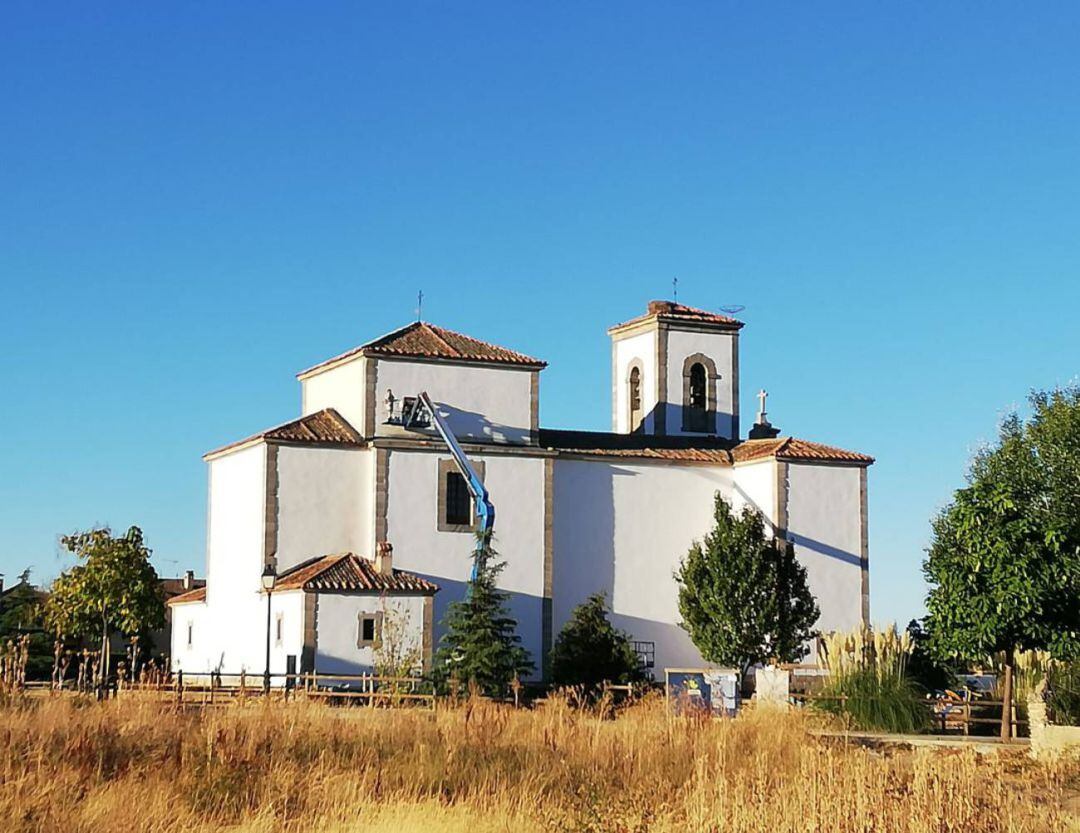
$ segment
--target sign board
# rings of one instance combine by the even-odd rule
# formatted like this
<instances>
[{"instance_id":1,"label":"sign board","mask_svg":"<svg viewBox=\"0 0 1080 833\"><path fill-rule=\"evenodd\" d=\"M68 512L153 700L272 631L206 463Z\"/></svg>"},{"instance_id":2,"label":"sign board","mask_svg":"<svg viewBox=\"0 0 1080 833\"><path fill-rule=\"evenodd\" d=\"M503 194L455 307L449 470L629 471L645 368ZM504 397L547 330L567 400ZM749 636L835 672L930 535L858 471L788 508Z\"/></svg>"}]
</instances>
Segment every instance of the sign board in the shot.
<instances>
[{"instance_id":1,"label":"sign board","mask_svg":"<svg viewBox=\"0 0 1080 833\"><path fill-rule=\"evenodd\" d=\"M676 715L694 711L704 711L717 716L735 716L739 702L739 675L737 670L721 668L707 669L665 668L666 694L669 702Z\"/></svg>"},{"instance_id":2,"label":"sign board","mask_svg":"<svg viewBox=\"0 0 1080 833\"><path fill-rule=\"evenodd\" d=\"M757 702L762 703L787 704L789 700L791 671L774 666L766 666L756 669L756 684L755 689Z\"/></svg>"}]
</instances>

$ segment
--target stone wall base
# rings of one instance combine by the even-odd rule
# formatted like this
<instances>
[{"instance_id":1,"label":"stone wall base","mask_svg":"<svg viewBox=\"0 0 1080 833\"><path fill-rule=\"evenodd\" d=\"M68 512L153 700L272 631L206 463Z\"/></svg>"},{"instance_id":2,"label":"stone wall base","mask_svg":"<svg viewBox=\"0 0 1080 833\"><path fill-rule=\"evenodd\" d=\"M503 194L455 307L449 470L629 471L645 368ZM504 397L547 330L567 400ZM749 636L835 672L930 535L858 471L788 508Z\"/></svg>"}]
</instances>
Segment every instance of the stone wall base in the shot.
<instances>
[{"instance_id":1,"label":"stone wall base","mask_svg":"<svg viewBox=\"0 0 1080 833\"><path fill-rule=\"evenodd\" d=\"M1049 761L1065 757L1073 757L1080 758L1080 726L1058 726L1047 723L1047 706L1040 697L1033 697L1028 703L1030 736L1030 753L1036 760Z\"/></svg>"}]
</instances>

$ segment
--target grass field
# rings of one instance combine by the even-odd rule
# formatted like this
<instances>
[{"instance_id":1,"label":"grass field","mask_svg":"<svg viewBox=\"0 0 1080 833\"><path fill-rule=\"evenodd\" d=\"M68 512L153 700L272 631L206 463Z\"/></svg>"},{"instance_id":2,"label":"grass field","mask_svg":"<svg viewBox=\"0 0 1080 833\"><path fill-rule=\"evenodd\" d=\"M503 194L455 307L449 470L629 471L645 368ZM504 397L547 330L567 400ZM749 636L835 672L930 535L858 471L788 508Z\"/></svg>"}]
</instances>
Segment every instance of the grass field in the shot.
<instances>
[{"instance_id":1,"label":"grass field","mask_svg":"<svg viewBox=\"0 0 1080 833\"><path fill-rule=\"evenodd\" d=\"M702 831L790 833L811 831L895 833L1079 830L1061 806L1078 774L1072 766L1038 766L1017 751L979 757L972 751L875 752L816 739L805 716L752 710L733 721L670 720L659 701L645 701L610 719L599 719L556 701L529 712L478 701L436 712L334 708L311 703L246 703L214 710L182 712L134 696L100 704L67 698L16 702L0 709L0 742L3 746L0 818L5 833L20 831L354 831L516 831Z\"/></svg>"}]
</instances>

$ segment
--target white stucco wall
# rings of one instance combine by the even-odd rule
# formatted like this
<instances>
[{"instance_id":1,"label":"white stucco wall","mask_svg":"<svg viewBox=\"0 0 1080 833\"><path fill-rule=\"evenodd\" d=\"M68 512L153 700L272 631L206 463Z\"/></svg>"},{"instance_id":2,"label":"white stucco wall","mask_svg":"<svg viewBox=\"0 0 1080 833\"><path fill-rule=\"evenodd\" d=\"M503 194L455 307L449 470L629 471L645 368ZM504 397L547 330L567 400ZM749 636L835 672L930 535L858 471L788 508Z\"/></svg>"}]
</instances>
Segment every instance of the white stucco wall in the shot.
<instances>
[{"instance_id":1,"label":"white stucco wall","mask_svg":"<svg viewBox=\"0 0 1080 833\"><path fill-rule=\"evenodd\" d=\"M251 686L259 686L266 666L267 600L265 594L257 592L233 593L231 603L227 603L220 592L215 602L182 604L174 606L171 663L173 671L183 670L186 675L207 675L212 671L221 671L226 683L234 683L241 672L247 672ZM299 671L303 644L303 593L298 590L273 594L271 598L270 637L270 672L277 674L287 671L287 655L295 655ZM188 622L193 624L192 646L186 644ZM277 640L277 618L282 615L282 640ZM273 686L283 685L283 678L272 679Z\"/></svg>"},{"instance_id":2,"label":"white stucco wall","mask_svg":"<svg viewBox=\"0 0 1080 833\"><path fill-rule=\"evenodd\" d=\"M751 505L758 509L771 526L775 529L776 514L777 466L776 461L770 458L756 463L739 465L733 468L733 505Z\"/></svg>"},{"instance_id":3,"label":"white stucco wall","mask_svg":"<svg viewBox=\"0 0 1080 833\"><path fill-rule=\"evenodd\" d=\"M280 446L278 450L278 528L277 563L279 573L308 559L338 552L352 551L366 557L373 556L373 479L374 451L369 449L346 449Z\"/></svg>"},{"instance_id":4,"label":"white stucco wall","mask_svg":"<svg viewBox=\"0 0 1080 833\"><path fill-rule=\"evenodd\" d=\"M718 435L734 438L736 434L733 416L734 403L739 393L735 390L734 365L734 341L738 336L728 333L688 332L669 328L667 332L667 362L668 366L666 400L668 404L666 416L667 434L672 435L701 435L682 431L683 419L683 368L686 358L697 353L705 355L714 362L719 378L716 382L716 430Z\"/></svg>"},{"instance_id":5,"label":"white stucco wall","mask_svg":"<svg viewBox=\"0 0 1080 833\"><path fill-rule=\"evenodd\" d=\"M554 622L556 634L568 618L573 608L593 592L606 591L612 610L612 621L636 640L655 642L656 668L699 665L702 659L680 626L674 572L694 540L702 538L711 528L716 491L734 500L731 468L564 460L555 462L554 493Z\"/></svg>"},{"instance_id":6,"label":"white stucco wall","mask_svg":"<svg viewBox=\"0 0 1080 833\"><path fill-rule=\"evenodd\" d=\"M307 415L332 406L359 432L363 433L366 395L365 381L366 375L366 365L371 359L358 357L352 360L307 378L301 381L302 415Z\"/></svg>"},{"instance_id":7,"label":"white stucco wall","mask_svg":"<svg viewBox=\"0 0 1080 833\"><path fill-rule=\"evenodd\" d=\"M211 648L213 629L207 604L199 601L174 605L170 607L172 622L170 656L170 666L173 671L201 669L205 667L206 656ZM189 624L191 628L192 644L188 645L187 639Z\"/></svg>"},{"instance_id":8,"label":"white stucco wall","mask_svg":"<svg viewBox=\"0 0 1080 833\"><path fill-rule=\"evenodd\" d=\"M380 357L377 367L376 434L397 434L393 429L387 430L383 424L388 416L385 403L387 389L391 389L398 400L426 391L439 408L454 435L463 441L473 440L486 442L527 443L531 437L531 371L416 361L388 360Z\"/></svg>"},{"instance_id":9,"label":"white stucco wall","mask_svg":"<svg viewBox=\"0 0 1080 833\"><path fill-rule=\"evenodd\" d=\"M184 604L174 607L173 652L171 660L174 669L197 674L219 669L223 674L238 674L241 670L260 675L265 668L266 596L261 592L266 504L265 497L267 446L261 443L212 459L209 464L209 508L207 554L207 598L205 604ZM299 593L273 595L273 615L283 611L290 636L283 646L272 645L272 671L284 672L286 653L299 653L302 640L302 607L297 609ZM186 622L194 623L193 646L186 646Z\"/></svg>"},{"instance_id":10,"label":"white stucco wall","mask_svg":"<svg viewBox=\"0 0 1080 833\"><path fill-rule=\"evenodd\" d=\"M628 378L631 365L636 359L640 363L642 375L641 380L642 409L645 416L643 429L647 433L653 433L653 420L652 415L658 401L657 394L656 344L657 332L653 330L613 341L614 403L613 431L617 433L630 433L629 392Z\"/></svg>"},{"instance_id":11,"label":"white stucco wall","mask_svg":"<svg viewBox=\"0 0 1080 833\"><path fill-rule=\"evenodd\" d=\"M788 470L788 538L795 542L797 556L807 568L810 588L816 597L821 611L818 627L825 631L850 629L860 625L862 614L862 592L860 494L860 469L856 467L800 464L791 463Z\"/></svg>"},{"instance_id":12,"label":"white stucco wall","mask_svg":"<svg viewBox=\"0 0 1080 833\"><path fill-rule=\"evenodd\" d=\"M374 672L375 653L372 647L358 648L358 619L361 613L384 613L383 634L387 636L387 620L392 616L400 617L404 648L415 649L422 665L424 596L381 596L369 594L319 594L317 600L317 645L315 661L316 672L320 674L362 674Z\"/></svg>"},{"instance_id":13,"label":"white stucco wall","mask_svg":"<svg viewBox=\"0 0 1080 833\"><path fill-rule=\"evenodd\" d=\"M209 506L207 552L207 600L212 604L230 597L242 589L251 592L258 591L263 561L267 446L261 442L253 446L226 454L209 461Z\"/></svg>"},{"instance_id":14,"label":"white stucco wall","mask_svg":"<svg viewBox=\"0 0 1080 833\"><path fill-rule=\"evenodd\" d=\"M390 450L387 509L388 538L394 545L394 566L427 577L442 588L435 598L435 645L443 632L439 624L449 602L463 598L471 570L474 538L471 533L438 531L437 522L439 460L450 460L450 455L416 451ZM499 578L499 586L511 594L511 610L518 623L518 631L539 672L542 643L542 603L544 580L544 462L543 458L472 453L471 460L485 463L485 482L496 508L495 547L506 566Z\"/></svg>"}]
</instances>

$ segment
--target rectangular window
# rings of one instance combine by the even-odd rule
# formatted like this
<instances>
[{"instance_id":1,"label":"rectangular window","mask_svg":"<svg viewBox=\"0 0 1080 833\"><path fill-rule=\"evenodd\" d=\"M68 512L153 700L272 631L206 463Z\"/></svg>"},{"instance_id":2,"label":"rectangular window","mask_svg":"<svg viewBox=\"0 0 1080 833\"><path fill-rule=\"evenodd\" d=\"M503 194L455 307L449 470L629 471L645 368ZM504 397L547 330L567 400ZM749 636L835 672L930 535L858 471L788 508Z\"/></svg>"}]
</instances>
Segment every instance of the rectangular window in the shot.
<instances>
[{"instance_id":1,"label":"rectangular window","mask_svg":"<svg viewBox=\"0 0 1080 833\"><path fill-rule=\"evenodd\" d=\"M458 471L446 472L446 513L444 521L447 525L467 525L471 523L472 508L470 496L465 479Z\"/></svg>"},{"instance_id":2,"label":"rectangular window","mask_svg":"<svg viewBox=\"0 0 1080 833\"><path fill-rule=\"evenodd\" d=\"M437 471L438 497L436 523L437 531L445 532L473 533L475 528L474 505L466 479L459 471L454 461L449 459L440 459L438 463ZM484 461L473 461L473 466L479 478L484 481L486 465Z\"/></svg>"},{"instance_id":3,"label":"rectangular window","mask_svg":"<svg viewBox=\"0 0 1080 833\"><path fill-rule=\"evenodd\" d=\"M281 645L283 640L283 613L278 613L276 617L275 626L275 640L278 645Z\"/></svg>"},{"instance_id":4,"label":"rectangular window","mask_svg":"<svg viewBox=\"0 0 1080 833\"><path fill-rule=\"evenodd\" d=\"M191 648L193 644L193 623L189 621L187 624L187 647Z\"/></svg>"},{"instance_id":5,"label":"rectangular window","mask_svg":"<svg viewBox=\"0 0 1080 833\"><path fill-rule=\"evenodd\" d=\"M373 647L378 647L381 640L382 612L378 613L360 613L358 617L358 625L357 644L358 648Z\"/></svg>"}]
</instances>

